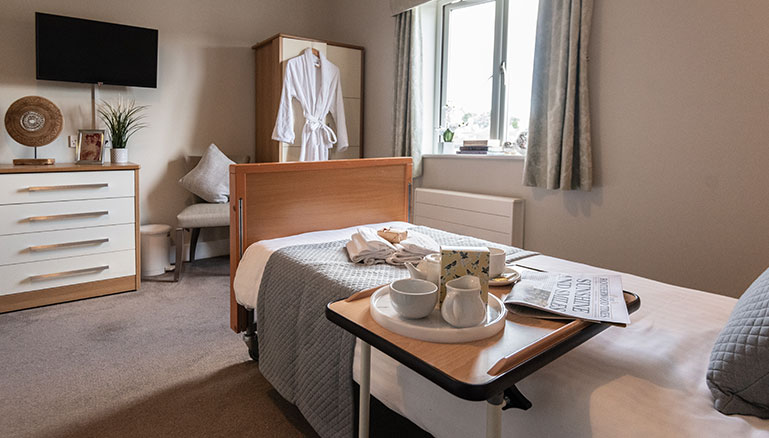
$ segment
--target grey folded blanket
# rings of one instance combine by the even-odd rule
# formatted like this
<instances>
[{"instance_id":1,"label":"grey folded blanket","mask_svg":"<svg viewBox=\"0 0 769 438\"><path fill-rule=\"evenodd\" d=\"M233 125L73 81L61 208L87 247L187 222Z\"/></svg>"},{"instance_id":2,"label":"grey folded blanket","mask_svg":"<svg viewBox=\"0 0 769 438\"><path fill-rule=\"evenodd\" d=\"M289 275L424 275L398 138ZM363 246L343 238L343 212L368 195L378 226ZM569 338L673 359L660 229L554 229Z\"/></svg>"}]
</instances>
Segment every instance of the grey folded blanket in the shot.
<instances>
[{"instance_id":1,"label":"grey folded blanket","mask_svg":"<svg viewBox=\"0 0 769 438\"><path fill-rule=\"evenodd\" d=\"M259 366L263 375L285 399L296 405L311 425L321 437L353 437L353 421L354 417L352 369L355 337L327 320L325 316L325 307L330 302L345 298L358 291L385 284L409 275L405 268L388 265L367 266L350 262L345 249L346 239L335 242L292 246L275 251L267 262L261 283L257 308L259 351ZM537 253L416 225L410 229L432 237L441 245L486 246L502 248L508 253L507 261L524 258Z\"/></svg>"}]
</instances>

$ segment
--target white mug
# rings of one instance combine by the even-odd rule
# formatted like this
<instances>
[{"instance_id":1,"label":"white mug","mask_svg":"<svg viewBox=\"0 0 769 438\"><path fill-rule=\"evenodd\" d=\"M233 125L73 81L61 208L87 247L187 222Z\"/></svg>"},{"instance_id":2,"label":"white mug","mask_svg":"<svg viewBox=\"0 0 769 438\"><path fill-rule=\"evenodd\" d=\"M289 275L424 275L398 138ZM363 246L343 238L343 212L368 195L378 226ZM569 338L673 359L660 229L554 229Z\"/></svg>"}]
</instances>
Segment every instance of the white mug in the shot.
<instances>
[{"instance_id":1,"label":"white mug","mask_svg":"<svg viewBox=\"0 0 769 438\"><path fill-rule=\"evenodd\" d=\"M438 301L438 295L437 286L431 282L426 280L406 278L395 281L390 284L390 296L392 307L400 316L410 319L417 319L426 317L432 312Z\"/></svg>"},{"instance_id":2,"label":"white mug","mask_svg":"<svg viewBox=\"0 0 769 438\"><path fill-rule=\"evenodd\" d=\"M452 280L446 283L446 296L441 308L441 314L444 320L454 327L460 328L476 326L486 319L486 305L480 297L481 287L479 278L471 275L465 275L465 276Z\"/></svg>"},{"instance_id":3,"label":"white mug","mask_svg":"<svg viewBox=\"0 0 769 438\"><path fill-rule=\"evenodd\" d=\"M505 264L506 254L504 250L497 248L489 247L490 256L489 261L489 278L492 279L501 275L505 268Z\"/></svg>"}]
</instances>

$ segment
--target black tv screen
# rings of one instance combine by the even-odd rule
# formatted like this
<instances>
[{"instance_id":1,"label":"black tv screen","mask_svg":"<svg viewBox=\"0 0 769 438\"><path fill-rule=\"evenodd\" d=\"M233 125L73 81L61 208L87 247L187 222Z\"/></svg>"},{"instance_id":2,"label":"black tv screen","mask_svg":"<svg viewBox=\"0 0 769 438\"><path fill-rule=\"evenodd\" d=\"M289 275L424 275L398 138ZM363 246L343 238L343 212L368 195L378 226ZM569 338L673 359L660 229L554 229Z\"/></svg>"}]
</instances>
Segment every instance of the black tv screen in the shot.
<instances>
[{"instance_id":1,"label":"black tv screen","mask_svg":"<svg viewBox=\"0 0 769 438\"><path fill-rule=\"evenodd\" d=\"M36 79L88 83L95 83L156 88L157 78L158 30L48 14L37 12L36 17Z\"/></svg>"}]
</instances>

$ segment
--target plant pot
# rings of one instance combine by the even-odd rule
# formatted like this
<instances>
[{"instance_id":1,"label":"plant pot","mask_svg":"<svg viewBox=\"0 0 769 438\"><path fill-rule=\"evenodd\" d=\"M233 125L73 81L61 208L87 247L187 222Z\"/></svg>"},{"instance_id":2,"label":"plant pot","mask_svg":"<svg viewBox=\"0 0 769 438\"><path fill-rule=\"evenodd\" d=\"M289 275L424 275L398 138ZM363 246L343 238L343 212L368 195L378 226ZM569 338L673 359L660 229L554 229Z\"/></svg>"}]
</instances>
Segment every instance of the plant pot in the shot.
<instances>
[{"instance_id":1,"label":"plant pot","mask_svg":"<svg viewBox=\"0 0 769 438\"><path fill-rule=\"evenodd\" d=\"M128 163L128 152L126 148L111 148L110 151L111 163Z\"/></svg>"}]
</instances>

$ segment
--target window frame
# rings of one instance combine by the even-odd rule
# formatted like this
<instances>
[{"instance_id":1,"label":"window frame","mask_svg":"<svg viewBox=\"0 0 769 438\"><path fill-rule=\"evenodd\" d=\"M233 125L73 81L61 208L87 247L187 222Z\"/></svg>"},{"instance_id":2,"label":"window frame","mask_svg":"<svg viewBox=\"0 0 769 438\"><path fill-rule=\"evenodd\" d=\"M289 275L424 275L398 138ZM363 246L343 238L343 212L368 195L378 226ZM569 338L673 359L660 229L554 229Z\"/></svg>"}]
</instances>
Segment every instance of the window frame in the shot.
<instances>
[{"instance_id":1,"label":"window frame","mask_svg":"<svg viewBox=\"0 0 769 438\"><path fill-rule=\"evenodd\" d=\"M434 118L435 134L433 144L433 152L442 153L439 147L441 140L441 133L439 129L443 122L445 114L448 47L448 34L450 30L449 13L454 10L491 2L495 2L495 17L494 46L492 72L492 89L490 115L490 139L499 139L501 143L506 137L506 97L507 91L505 73L507 61L507 47L509 0L438 0L436 10L436 58L435 81Z\"/></svg>"}]
</instances>

